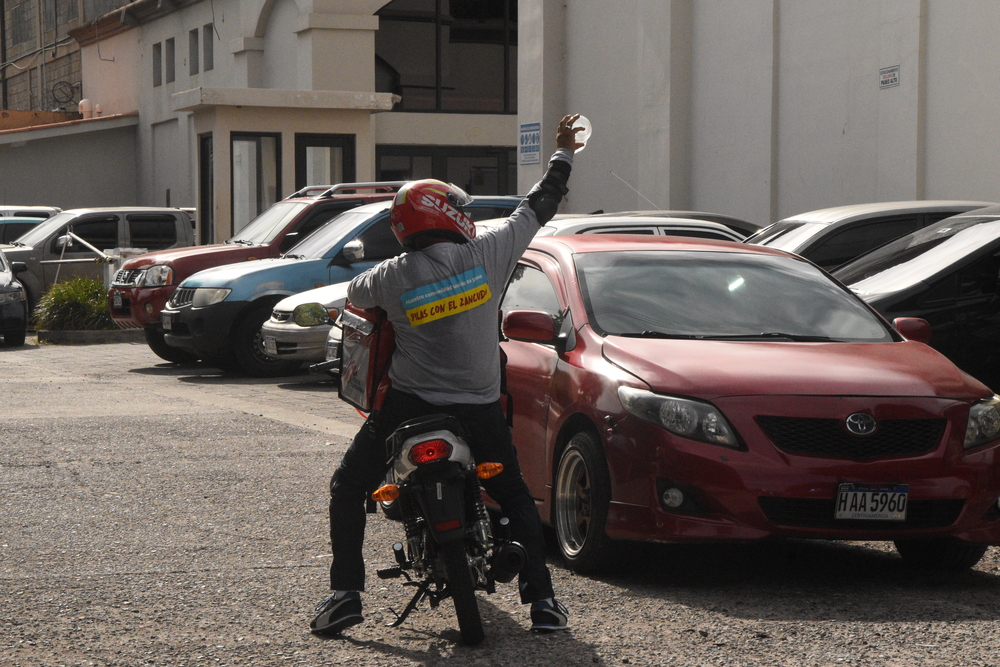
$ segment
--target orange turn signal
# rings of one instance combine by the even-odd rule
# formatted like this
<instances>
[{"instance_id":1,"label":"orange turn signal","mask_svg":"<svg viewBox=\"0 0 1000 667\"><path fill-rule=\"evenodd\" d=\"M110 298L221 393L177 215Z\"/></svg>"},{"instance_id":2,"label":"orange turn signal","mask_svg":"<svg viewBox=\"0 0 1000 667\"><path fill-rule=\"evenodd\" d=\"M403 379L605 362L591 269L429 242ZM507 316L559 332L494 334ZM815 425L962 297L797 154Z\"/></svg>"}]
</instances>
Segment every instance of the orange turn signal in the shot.
<instances>
[{"instance_id":1,"label":"orange turn signal","mask_svg":"<svg viewBox=\"0 0 1000 667\"><path fill-rule=\"evenodd\" d=\"M387 484L376 490L372 495L373 500L380 502L391 502L396 500L400 494L398 485L392 484Z\"/></svg>"},{"instance_id":2,"label":"orange turn signal","mask_svg":"<svg viewBox=\"0 0 1000 667\"><path fill-rule=\"evenodd\" d=\"M501 473L504 469L503 464L499 463L485 462L487 463L482 463L476 466L476 473L478 478L483 479L489 479Z\"/></svg>"}]
</instances>

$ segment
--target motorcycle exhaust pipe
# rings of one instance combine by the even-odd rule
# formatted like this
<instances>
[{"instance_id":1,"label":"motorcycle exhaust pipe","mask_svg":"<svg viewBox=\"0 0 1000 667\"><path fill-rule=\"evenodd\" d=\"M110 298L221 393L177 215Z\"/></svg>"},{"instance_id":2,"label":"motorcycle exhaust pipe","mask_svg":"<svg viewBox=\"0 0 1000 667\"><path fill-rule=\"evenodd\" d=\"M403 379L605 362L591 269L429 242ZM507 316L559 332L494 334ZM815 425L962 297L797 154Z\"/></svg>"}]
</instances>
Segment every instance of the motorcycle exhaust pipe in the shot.
<instances>
[{"instance_id":1,"label":"motorcycle exhaust pipe","mask_svg":"<svg viewBox=\"0 0 1000 667\"><path fill-rule=\"evenodd\" d=\"M516 577L525 564L527 556L523 547L518 542L510 542L502 546L495 552L491 562L490 574L494 581L501 583L508 583Z\"/></svg>"}]
</instances>

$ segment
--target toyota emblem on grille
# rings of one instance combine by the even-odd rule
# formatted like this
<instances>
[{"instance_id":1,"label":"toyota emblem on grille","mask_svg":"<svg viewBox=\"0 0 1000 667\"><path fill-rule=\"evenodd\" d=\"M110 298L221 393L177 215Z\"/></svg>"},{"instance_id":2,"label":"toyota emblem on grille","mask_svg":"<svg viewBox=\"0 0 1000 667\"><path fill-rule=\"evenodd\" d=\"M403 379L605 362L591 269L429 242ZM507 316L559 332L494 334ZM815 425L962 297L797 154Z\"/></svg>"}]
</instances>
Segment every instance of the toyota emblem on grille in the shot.
<instances>
[{"instance_id":1,"label":"toyota emblem on grille","mask_svg":"<svg viewBox=\"0 0 1000 667\"><path fill-rule=\"evenodd\" d=\"M854 413L847 417L845 422L847 430L853 434L858 435L871 435L876 429L877 423L874 417L866 413Z\"/></svg>"}]
</instances>

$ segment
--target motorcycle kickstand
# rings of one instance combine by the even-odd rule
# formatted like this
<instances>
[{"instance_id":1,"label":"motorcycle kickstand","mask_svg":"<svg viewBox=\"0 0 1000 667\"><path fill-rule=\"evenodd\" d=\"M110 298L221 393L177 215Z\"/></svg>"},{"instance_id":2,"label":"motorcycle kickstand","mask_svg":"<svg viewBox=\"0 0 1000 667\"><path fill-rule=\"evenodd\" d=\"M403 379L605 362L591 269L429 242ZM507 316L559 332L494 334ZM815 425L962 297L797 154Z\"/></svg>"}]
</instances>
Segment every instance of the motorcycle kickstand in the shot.
<instances>
[{"instance_id":1,"label":"motorcycle kickstand","mask_svg":"<svg viewBox=\"0 0 1000 667\"><path fill-rule=\"evenodd\" d=\"M412 611L414 611L425 596L431 601L432 607L436 607L439 602L448 596L448 590L446 588L439 592L430 591L431 581L427 580L419 583L407 581L404 585L409 585L416 586L417 590L401 614L397 614L390 606L389 610L398 617L394 622L387 624L387 627L398 627L403 623Z\"/></svg>"}]
</instances>

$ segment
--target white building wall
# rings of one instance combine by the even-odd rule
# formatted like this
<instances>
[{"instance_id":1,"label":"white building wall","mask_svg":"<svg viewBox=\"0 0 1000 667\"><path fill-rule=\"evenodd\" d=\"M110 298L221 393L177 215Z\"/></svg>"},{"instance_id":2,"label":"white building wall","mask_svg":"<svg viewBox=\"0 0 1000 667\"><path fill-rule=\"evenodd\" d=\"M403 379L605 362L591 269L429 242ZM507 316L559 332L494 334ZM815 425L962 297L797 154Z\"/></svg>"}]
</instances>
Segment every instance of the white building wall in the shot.
<instances>
[{"instance_id":1,"label":"white building wall","mask_svg":"<svg viewBox=\"0 0 1000 667\"><path fill-rule=\"evenodd\" d=\"M1000 21L1000 4L992 0L741 0L619 0L612 4L583 1L521 0L518 124L542 122L543 156L552 150L555 121L565 112L582 112L594 122L595 137L577 160L565 211L690 208L734 215L762 224L806 210L853 203L928 198L1000 200L1000 173L989 164L1000 135L994 128L1000 105L1000 56L990 39ZM519 186L526 188L541 174L541 167L530 165L519 168ZM880 88L880 69L899 66L899 85Z\"/></svg>"},{"instance_id":2,"label":"white building wall","mask_svg":"<svg viewBox=\"0 0 1000 667\"><path fill-rule=\"evenodd\" d=\"M690 151L686 166L682 155L675 168L690 171L688 194L676 192L671 208L705 210L760 221L770 219L773 193L772 168L772 138L774 79L774 0L700 0L694 4L691 20Z\"/></svg>"},{"instance_id":3,"label":"white building wall","mask_svg":"<svg viewBox=\"0 0 1000 667\"><path fill-rule=\"evenodd\" d=\"M924 151L926 158L926 198L944 197L971 198L1000 202L1000 170L996 165L996 157L1000 152L1000 53L996 47L997 28L1000 24L1000 4L992 0L971 0L961 3L962 11L956 11L956 4L937 0L928 1L926 48L926 129Z\"/></svg>"},{"instance_id":4,"label":"white building wall","mask_svg":"<svg viewBox=\"0 0 1000 667\"><path fill-rule=\"evenodd\" d=\"M880 3L867 0L808 0L779 3L778 81L779 99L777 141L778 217L817 208L876 200L877 137Z\"/></svg>"}]
</instances>

